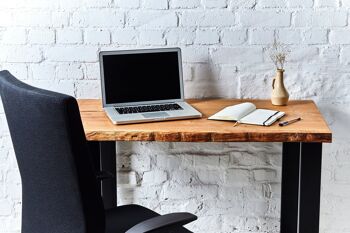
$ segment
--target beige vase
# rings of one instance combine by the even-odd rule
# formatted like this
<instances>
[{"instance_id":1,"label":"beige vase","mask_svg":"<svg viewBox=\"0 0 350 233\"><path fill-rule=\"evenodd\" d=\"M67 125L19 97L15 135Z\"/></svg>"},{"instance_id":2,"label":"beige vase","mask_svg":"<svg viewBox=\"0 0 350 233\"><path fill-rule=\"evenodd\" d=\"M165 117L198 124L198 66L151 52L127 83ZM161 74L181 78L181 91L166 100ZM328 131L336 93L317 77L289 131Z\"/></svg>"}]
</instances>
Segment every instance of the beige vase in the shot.
<instances>
[{"instance_id":1,"label":"beige vase","mask_svg":"<svg viewBox=\"0 0 350 233\"><path fill-rule=\"evenodd\" d=\"M284 85L283 76L284 70L282 69L278 69L276 73L276 77L274 77L272 85L273 91L272 89L271 97L271 101L273 105L287 105L289 97L289 95Z\"/></svg>"}]
</instances>

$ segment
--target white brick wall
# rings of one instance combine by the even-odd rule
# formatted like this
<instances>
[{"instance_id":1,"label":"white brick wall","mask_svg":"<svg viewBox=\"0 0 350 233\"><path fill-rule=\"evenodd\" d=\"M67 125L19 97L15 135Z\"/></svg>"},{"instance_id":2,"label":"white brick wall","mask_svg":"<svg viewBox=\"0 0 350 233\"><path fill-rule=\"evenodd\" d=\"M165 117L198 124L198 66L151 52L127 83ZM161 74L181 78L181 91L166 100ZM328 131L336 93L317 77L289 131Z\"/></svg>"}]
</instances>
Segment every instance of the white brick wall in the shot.
<instances>
[{"instance_id":1,"label":"white brick wall","mask_svg":"<svg viewBox=\"0 0 350 233\"><path fill-rule=\"evenodd\" d=\"M7 69L27 83L85 98L100 97L98 54L99 50L177 46L182 47L184 66L185 92L187 97L269 98L274 69L264 48L275 38L291 46L292 51L286 69L286 85L293 99L310 98L316 101L334 132L334 143L324 147L321 212L321 233L349 233L350 183L350 148L349 144L350 118L350 51L349 0L113 0L59 0L55 1L37 0L0 0L0 69ZM259 143L181 143L117 142L119 176L118 203L139 203L162 213L177 211L191 211L200 218L189 227L196 232L246 233L279 232L279 225L281 162L281 144ZM21 184L3 110L0 103L0 233L20 233L21 195Z\"/></svg>"}]
</instances>

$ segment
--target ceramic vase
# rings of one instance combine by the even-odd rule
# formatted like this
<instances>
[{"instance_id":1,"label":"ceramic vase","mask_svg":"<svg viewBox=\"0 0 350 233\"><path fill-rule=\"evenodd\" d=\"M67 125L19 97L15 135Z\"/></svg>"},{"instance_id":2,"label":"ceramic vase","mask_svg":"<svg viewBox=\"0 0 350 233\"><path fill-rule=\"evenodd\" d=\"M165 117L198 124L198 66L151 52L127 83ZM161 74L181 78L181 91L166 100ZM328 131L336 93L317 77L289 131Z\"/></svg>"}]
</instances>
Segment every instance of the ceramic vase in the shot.
<instances>
[{"instance_id":1,"label":"ceramic vase","mask_svg":"<svg viewBox=\"0 0 350 233\"><path fill-rule=\"evenodd\" d=\"M289 97L289 95L284 85L284 81L283 79L284 75L284 70L282 69L278 69L272 83L272 90L271 97L271 101L273 105L287 105Z\"/></svg>"}]
</instances>

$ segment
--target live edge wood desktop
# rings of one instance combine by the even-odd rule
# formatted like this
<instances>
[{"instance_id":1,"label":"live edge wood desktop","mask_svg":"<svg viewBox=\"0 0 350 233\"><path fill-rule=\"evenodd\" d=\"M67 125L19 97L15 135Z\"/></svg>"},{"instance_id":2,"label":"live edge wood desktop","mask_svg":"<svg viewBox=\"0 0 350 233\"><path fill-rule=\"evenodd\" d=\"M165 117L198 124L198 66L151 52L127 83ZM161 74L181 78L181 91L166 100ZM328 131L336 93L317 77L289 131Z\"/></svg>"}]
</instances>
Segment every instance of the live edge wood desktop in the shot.
<instances>
[{"instance_id":1,"label":"live edge wood desktop","mask_svg":"<svg viewBox=\"0 0 350 233\"><path fill-rule=\"evenodd\" d=\"M319 233L319 225L320 195L321 176L322 143L330 143L332 139L332 134L314 102L310 101L290 101L287 106L273 106L269 100L245 100L223 99L214 99L212 100L188 100L191 104L203 114L203 118L197 119L137 124L117 126L112 124L103 111L100 100L78 100L79 106L86 136L94 156L95 165L99 170L108 172L116 175L116 160L115 141L149 141L172 142L283 142L282 157L281 212L280 233ZM214 121L207 120L208 117L225 107L247 101L253 102L258 108L273 109L286 112L285 120L300 116L302 121L283 127L275 124L269 127L246 125L242 124L234 128L232 122ZM101 191L106 208L116 205L116 179L104 179L102 183Z\"/></svg>"}]
</instances>

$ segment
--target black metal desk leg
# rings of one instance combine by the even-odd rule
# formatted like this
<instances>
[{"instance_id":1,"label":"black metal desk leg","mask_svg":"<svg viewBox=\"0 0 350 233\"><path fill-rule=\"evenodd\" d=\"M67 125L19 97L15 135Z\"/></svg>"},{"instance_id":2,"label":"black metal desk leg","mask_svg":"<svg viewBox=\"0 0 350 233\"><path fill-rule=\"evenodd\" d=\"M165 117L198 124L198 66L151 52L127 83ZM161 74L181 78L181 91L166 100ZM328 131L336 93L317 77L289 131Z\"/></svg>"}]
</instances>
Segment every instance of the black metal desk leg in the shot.
<instances>
[{"instance_id":1,"label":"black metal desk leg","mask_svg":"<svg viewBox=\"0 0 350 233\"><path fill-rule=\"evenodd\" d=\"M280 233L319 233L319 228L320 195L321 177L322 144L320 143L283 143L282 177L281 213L281 220Z\"/></svg>"},{"instance_id":2,"label":"black metal desk leg","mask_svg":"<svg viewBox=\"0 0 350 233\"><path fill-rule=\"evenodd\" d=\"M98 172L102 172L113 175L113 178L106 178L102 179L100 185L101 191L101 195L103 199L105 209L111 208L117 206L117 196L116 173L116 143L113 141L105 141L103 142L89 142L89 146L93 156L93 160L95 168Z\"/></svg>"}]
</instances>

